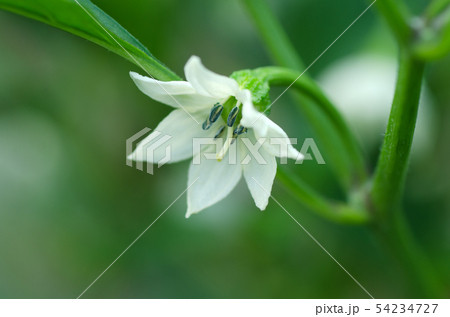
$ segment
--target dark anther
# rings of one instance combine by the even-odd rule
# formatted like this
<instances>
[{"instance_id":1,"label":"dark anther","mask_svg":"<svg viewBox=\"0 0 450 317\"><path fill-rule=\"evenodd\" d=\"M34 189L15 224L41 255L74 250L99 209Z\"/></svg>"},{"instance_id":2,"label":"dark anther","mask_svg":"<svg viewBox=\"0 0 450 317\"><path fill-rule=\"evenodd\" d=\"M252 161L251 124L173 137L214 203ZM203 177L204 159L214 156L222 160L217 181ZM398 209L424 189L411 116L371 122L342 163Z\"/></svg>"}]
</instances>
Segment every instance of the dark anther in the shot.
<instances>
[{"instance_id":1,"label":"dark anther","mask_svg":"<svg viewBox=\"0 0 450 317\"><path fill-rule=\"evenodd\" d=\"M231 127L234 125L239 109L239 107L234 107L229 114L227 120L227 124L230 128Z\"/></svg>"},{"instance_id":2,"label":"dark anther","mask_svg":"<svg viewBox=\"0 0 450 317\"><path fill-rule=\"evenodd\" d=\"M214 139L216 139L221 136L221 135L223 132L225 128L225 126L222 126L217 132L214 137Z\"/></svg>"},{"instance_id":3,"label":"dark anther","mask_svg":"<svg viewBox=\"0 0 450 317\"><path fill-rule=\"evenodd\" d=\"M209 121L209 117L208 119L206 119L204 123L202 125L203 130L207 130L211 127L212 123Z\"/></svg>"},{"instance_id":4,"label":"dark anther","mask_svg":"<svg viewBox=\"0 0 450 317\"><path fill-rule=\"evenodd\" d=\"M219 103L216 103L211 110L209 117L209 121L212 123L216 122L220 116L223 110L223 106Z\"/></svg>"},{"instance_id":5,"label":"dark anther","mask_svg":"<svg viewBox=\"0 0 450 317\"><path fill-rule=\"evenodd\" d=\"M233 132L234 135L238 136L246 132L247 129L243 126L242 125L238 125L234 131Z\"/></svg>"}]
</instances>

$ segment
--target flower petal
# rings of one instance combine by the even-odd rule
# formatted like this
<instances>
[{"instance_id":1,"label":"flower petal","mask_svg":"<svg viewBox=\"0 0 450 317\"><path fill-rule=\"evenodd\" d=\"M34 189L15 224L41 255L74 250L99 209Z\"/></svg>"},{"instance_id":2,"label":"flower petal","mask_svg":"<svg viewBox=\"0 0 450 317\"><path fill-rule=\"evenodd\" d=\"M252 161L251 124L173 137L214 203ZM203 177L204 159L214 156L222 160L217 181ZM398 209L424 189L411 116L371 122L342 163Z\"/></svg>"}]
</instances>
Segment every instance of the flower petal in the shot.
<instances>
[{"instance_id":1,"label":"flower petal","mask_svg":"<svg viewBox=\"0 0 450 317\"><path fill-rule=\"evenodd\" d=\"M144 76L142 76L134 72L130 72L131 77L139 89L145 94L153 99L176 108L182 108L189 112L197 111L206 108L211 108L218 100L215 98L198 94L192 86L191 84L185 81L170 81L168 82L160 81Z\"/></svg>"},{"instance_id":2,"label":"flower petal","mask_svg":"<svg viewBox=\"0 0 450 317\"><path fill-rule=\"evenodd\" d=\"M221 75L215 73L207 69L201 62L200 58L196 56L192 56L185 65L185 75L188 81L199 94L206 95L218 98L225 98L231 96L235 96L239 91L239 85L234 79Z\"/></svg>"},{"instance_id":3,"label":"flower petal","mask_svg":"<svg viewBox=\"0 0 450 317\"><path fill-rule=\"evenodd\" d=\"M253 104L250 91L248 90L244 90L240 92L237 98L243 104L242 109L242 118L240 123L244 126L248 128L253 128L254 130L258 130L258 134L261 136L265 136L267 133L267 126L266 121L267 117L256 109Z\"/></svg>"},{"instance_id":4,"label":"flower petal","mask_svg":"<svg viewBox=\"0 0 450 317\"><path fill-rule=\"evenodd\" d=\"M275 176L276 176L277 165L275 157L264 149L264 147L261 147L258 152L264 160L264 162L260 162L254 157L250 156L250 161L246 164L242 164L243 172L246 182L257 207L263 211L267 206ZM240 151L245 152L246 150L245 146L241 145L243 149ZM251 142L256 144L256 137L255 140Z\"/></svg>"},{"instance_id":5,"label":"flower petal","mask_svg":"<svg viewBox=\"0 0 450 317\"><path fill-rule=\"evenodd\" d=\"M201 125L196 124L190 116L183 109L178 109L173 111L165 118L161 121L153 132L142 141L138 145L136 149L128 158L137 161L145 161L149 163L160 163L163 161L169 163L177 162L191 157L199 152L193 146L193 138L213 138L217 129L212 128L206 131L202 129ZM200 122L208 115L204 112L191 114ZM224 124L222 118L220 124Z\"/></svg>"},{"instance_id":6,"label":"flower petal","mask_svg":"<svg viewBox=\"0 0 450 317\"><path fill-rule=\"evenodd\" d=\"M296 160L300 160L304 158L304 155L299 152L298 150L293 147L291 141L284 130L272 121L266 117L267 119L267 135L266 133L267 141L263 145L266 150L273 155L278 157L285 158L290 158Z\"/></svg>"},{"instance_id":7,"label":"flower petal","mask_svg":"<svg viewBox=\"0 0 450 317\"><path fill-rule=\"evenodd\" d=\"M246 127L253 129L256 138L267 138L263 145L268 152L278 157L286 157L297 160L303 158L303 155L295 149L285 131L279 126L262 113L257 111L250 99L248 98L248 94L245 90L242 101L243 105L241 124Z\"/></svg>"},{"instance_id":8,"label":"flower petal","mask_svg":"<svg viewBox=\"0 0 450 317\"><path fill-rule=\"evenodd\" d=\"M194 164L196 159L192 162L189 171L188 179L189 184L195 183L188 189L187 196L187 209L186 218L218 202L227 196L234 188L240 180L242 173L242 168L238 161L236 164L229 164L228 155L221 161L211 159L202 158L201 164Z\"/></svg>"}]
</instances>

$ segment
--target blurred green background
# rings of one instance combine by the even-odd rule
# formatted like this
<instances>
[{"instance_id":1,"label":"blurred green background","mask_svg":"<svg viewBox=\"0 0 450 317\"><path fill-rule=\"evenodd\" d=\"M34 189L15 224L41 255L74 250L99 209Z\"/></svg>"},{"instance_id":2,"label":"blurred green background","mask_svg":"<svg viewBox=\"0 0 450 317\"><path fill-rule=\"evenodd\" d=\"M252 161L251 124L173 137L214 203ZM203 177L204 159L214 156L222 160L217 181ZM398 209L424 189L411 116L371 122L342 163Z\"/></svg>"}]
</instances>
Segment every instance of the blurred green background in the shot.
<instances>
[{"instance_id":1,"label":"blurred green background","mask_svg":"<svg viewBox=\"0 0 450 317\"><path fill-rule=\"evenodd\" d=\"M129 70L140 71L137 67L96 45L45 25L7 12L0 13L0 298L75 298L186 188L188 162L165 166L150 175L125 165L125 140L144 127L154 128L170 109L149 99L138 90L128 76ZM241 183L232 194L220 203L187 220L184 216L186 205L185 196L177 201L159 220L83 297L90 298L368 298L365 293L272 201L263 213L255 207L245 184ZM96 4L120 23L150 49L153 54L182 76L184 64L191 55L199 55L207 67L225 75L242 68L251 68L272 64L240 1L120 0L94 0ZM429 66L427 80L437 120L432 124L437 131L427 152L412 161L405 196L405 209L419 243L431 258L444 283L450 282L450 147L450 92L448 88L450 61L448 57ZM273 195L377 298L409 296L402 274L365 228L336 225L318 217L299 205L276 180ZM359 0L274 1L270 3L307 65L313 61L368 5ZM396 57L393 40L375 11L371 10L309 70L313 78L341 58L355 54L370 53ZM287 94L277 102L271 116L285 128L291 137L315 137ZM306 162L292 168L312 185L333 196L341 195L327 166ZM377 150L365 147L369 162L375 162ZM412 1L418 9L422 1Z\"/></svg>"}]
</instances>

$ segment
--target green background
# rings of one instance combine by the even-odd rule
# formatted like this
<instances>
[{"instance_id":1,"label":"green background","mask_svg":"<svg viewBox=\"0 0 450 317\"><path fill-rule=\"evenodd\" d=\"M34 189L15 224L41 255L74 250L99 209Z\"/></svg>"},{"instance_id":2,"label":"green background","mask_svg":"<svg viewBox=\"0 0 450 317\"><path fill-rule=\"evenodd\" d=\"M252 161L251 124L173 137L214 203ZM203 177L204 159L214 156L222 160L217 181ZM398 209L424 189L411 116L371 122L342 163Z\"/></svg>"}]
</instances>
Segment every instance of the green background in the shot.
<instances>
[{"instance_id":1,"label":"green background","mask_svg":"<svg viewBox=\"0 0 450 317\"><path fill-rule=\"evenodd\" d=\"M75 298L186 188L188 162L165 166L150 175L125 165L125 140L144 127L154 128L171 109L149 99L138 90L128 76L129 70L140 71L134 65L91 43L37 22L5 12L0 14L0 298ZM255 207L245 184L241 183L228 198L198 215L185 219L186 197L179 199L132 248L127 251L83 297L92 298L363 298L368 297L331 258L326 254L272 201L263 213ZM270 61L256 32L239 1L203 1L95 0L96 4L120 23L150 49L153 54L181 76L186 60L192 55L199 55L207 67L219 73L229 74L235 70L270 65ZM450 152L449 147L450 93L448 89L449 57L429 65L426 77L437 115L437 139L431 139L433 151L411 164L404 202L407 215L420 245L424 247L446 285L450 279ZM333 224L314 215L298 204L276 181L273 194L324 246L349 272L377 298L409 296L402 275L392 259L381 250L367 229ZM368 6L361 0L335 0L269 1L307 65L311 62ZM340 58L361 51L395 56L395 46L382 21L371 10L309 70L313 77ZM276 102L271 117L283 126L291 137L306 138L314 135L287 95ZM310 183L335 198L341 195L327 166L306 162L292 168ZM369 162L376 161L376 151L367 150Z\"/></svg>"}]
</instances>

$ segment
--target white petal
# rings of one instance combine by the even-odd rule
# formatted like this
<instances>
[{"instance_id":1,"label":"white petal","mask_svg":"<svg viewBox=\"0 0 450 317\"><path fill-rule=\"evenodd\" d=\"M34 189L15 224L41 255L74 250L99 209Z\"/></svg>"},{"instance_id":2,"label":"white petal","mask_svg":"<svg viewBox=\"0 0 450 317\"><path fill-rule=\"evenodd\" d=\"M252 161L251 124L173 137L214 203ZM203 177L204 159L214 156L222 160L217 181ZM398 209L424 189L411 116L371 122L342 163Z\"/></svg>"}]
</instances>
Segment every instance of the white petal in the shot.
<instances>
[{"instance_id":1,"label":"white petal","mask_svg":"<svg viewBox=\"0 0 450 317\"><path fill-rule=\"evenodd\" d=\"M213 159L208 159L202 158L201 164L195 164L191 163L189 170L188 183L191 184L195 181L195 183L188 189L187 196L187 209L186 218L218 202L224 198L230 193L240 180L242 173L242 168L240 164L229 164L227 155L221 162Z\"/></svg>"},{"instance_id":2,"label":"white petal","mask_svg":"<svg viewBox=\"0 0 450 317\"><path fill-rule=\"evenodd\" d=\"M291 141L284 130L272 121L266 117L267 119L267 133L265 137L267 137L267 141L263 145L268 152L275 156L283 158L285 157L290 158L296 160L300 160L304 158L304 155L294 148Z\"/></svg>"},{"instance_id":3,"label":"white petal","mask_svg":"<svg viewBox=\"0 0 450 317\"><path fill-rule=\"evenodd\" d=\"M163 119L152 133L139 143L135 151L128 158L137 161L145 161L151 163L160 163L163 161L171 163L187 159L198 153L193 147L193 138L198 138L207 137L212 138L215 134L220 125L224 124L223 121L219 121L208 130L204 131L200 125L196 124L192 118L182 109L178 109L171 112L167 117ZM194 113L194 118L200 122L208 115L204 113Z\"/></svg>"},{"instance_id":4,"label":"white petal","mask_svg":"<svg viewBox=\"0 0 450 317\"><path fill-rule=\"evenodd\" d=\"M215 73L207 69L201 62L200 58L196 56L192 56L185 65L185 75L187 80L198 93L218 98L225 98L231 96L235 96L239 91L239 87L237 83L234 79L221 75Z\"/></svg>"},{"instance_id":5,"label":"white petal","mask_svg":"<svg viewBox=\"0 0 450 317\"><path fill-rule=\"evenodd\" d=\"M261 155L265 162L259 162L253 156L248 164L244 164L242 165L244 177L256 205L259 209L264 210L267 206L276 173L277 165L275 157L263 148L262 148L257 152Z\"/></svg>"},{"instance_id":6,"label":"white petal","mask_svg":"<svg viewBox=\"0 0 450 317\"><path fill-rule=\"evenodd\" d=\"M255 131L258 130L258 135L263 136L267 134L267 123L268 118L262 113L258 111L253 105L250 91L246 90L242 90L237 99L243 104L242 109L242 118L240 123L244 126L248 128L253 128Z\"/></svg>"},{"instance_id":7,"label":"white petal","mask_svg":"<svg viewBox=\"0 0 450 317\"><path fill-rule=\"evenodd\" d=\"M247 95L243 100L242 118L240 123L245 127L253 129L256 138L267 138L263 145L268 152L278 157L286 157L297 160L303 158L303 155L293 147L289 138L284 130L270 119L264 114L256 110L252 103L248 98L248 93L244 93Z\"/></svg>"},{"instance_id":8,"label":"white petal","mask_svg":"<svg viewBox=\"0 0 450 317\"><path fill-rule=\"evenodd\" d=\"M182 108L189 112L199 111L199 109L210 108L219 100L212 97L198 94L189 82L181 81L168 81L170 82L159 81L148 77L142 76L134 72L130 72L131 77L139 89L145 94L155 100L176 108Z\"/></svg>"}]
</instances>

